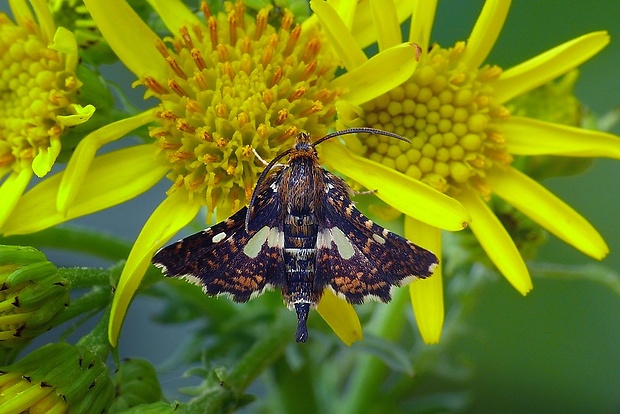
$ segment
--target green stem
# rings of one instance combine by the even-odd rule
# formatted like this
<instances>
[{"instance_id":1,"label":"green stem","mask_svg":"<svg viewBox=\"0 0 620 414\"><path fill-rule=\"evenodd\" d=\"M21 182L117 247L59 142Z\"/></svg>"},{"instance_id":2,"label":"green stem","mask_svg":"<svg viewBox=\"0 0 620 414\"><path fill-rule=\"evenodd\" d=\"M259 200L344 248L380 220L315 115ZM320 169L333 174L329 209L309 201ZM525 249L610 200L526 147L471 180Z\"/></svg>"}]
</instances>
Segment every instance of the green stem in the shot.
<instances>
[{"instance_id":1,"label":"green stem","mask_svg":"<svg viewBox=\"0 0 620 414\"><path fill-rule=\"evenodd\" d=\"M109 303L111 302L112 296L110 289L105 287L97 287L76 299L72 299L71 304L65 309L60 323L63 323L80 315L96 313L105 307Z\"/></svg>"},{"instance_id":2,"label":"green stem","mask_svg":"<svg viewBox=\"0 0 620 414\"><path fill-rule=\"evenodd\" d=\"M295 328L293 320L288 312L281 311L270 329L246 353L236 365L229 372L222 382L222 386L215 390L209 389L210 391L189 402L188 413L203 413L220 412L227 402L239 400L253 380L281 356L284 350L292 339Z\"/></svg>"},{"instance_id":3,"label":"green stem","mask_svg":"<svg viewBox=\"0 0 620 414\"><path fill-rule=\"evenodd\" d=\"M77 344L86 347L94 354L98 356L105 361L111 349L111 346L108 340L108 327L110 312L110 307L104 313L92 331L80 339Z\"/></svg>"},{"instance_id":4,"label":"green stem","mask_svg":"<svg viewBox=\"0 0 620 414\"><path fill-rule=\"evenodd\" d=\"M109 234L70 226L64 226L60 227L55 227L31 234L0 237L0 244L25 245L40 247L50 247L74 251L91 254L95 256L116 261L124 259L128 256L131 246L120 238Z\"/></svg>"},{"instance_id":5,"label":"green stem","mask_svg":"<svg viewBox=\"0 0 620 414\"><path fill-rule=\"evenodd\" d=\"M110 286L110 271L106 269L89 268L79 267L81 268L74 267L76 268L58 268L59 275L68 281L71 289L96 286Z\"/></svg>"},{"instance_id":6,"label":"green stem","mask_svg":"<svg viewBox=\"0 0 620 414\"><path fill-rule=\"evenodd\" d=\"M365 411L369 407L376 396L387 370L386 364L374 355L364 355L359 361L351 376L351 382L348 393L344 399L340 413L347 414L354 414ZM409 298L408 289L398 289L395 293L391 304L377 306L371 322L366 330L388 341L396 341L401 334L406 318L405 308Z\"/></svg>"}]
</instances>

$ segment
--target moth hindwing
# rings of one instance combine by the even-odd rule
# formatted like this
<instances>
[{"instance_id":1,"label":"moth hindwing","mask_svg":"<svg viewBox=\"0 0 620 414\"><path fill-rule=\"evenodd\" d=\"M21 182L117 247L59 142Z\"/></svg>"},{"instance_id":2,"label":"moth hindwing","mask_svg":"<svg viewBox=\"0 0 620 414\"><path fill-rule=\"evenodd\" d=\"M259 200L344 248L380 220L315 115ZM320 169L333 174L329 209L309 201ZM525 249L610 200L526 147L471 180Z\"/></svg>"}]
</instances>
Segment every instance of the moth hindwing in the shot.
<instances>
[{"instance_id":1,"label":"moth hindwing","mask_svg":"<svg viewBox=\"0 0 620 414\"><path fill-rule=\"evenodd\" d=\"M202 286L204 292L210 295L228 294L236 302L244 302L261 294L267 288L277 288L281 290L285 304L296 312L298 319L297 342L305 342L308 336L306 324L309 310L317 305L325 289L331 289L335 294L353 304L358 304L371 297L386 302L391 299L391 288L408 283L415 278L427 278L439 262L434 254L377 225L357 210L350 199L351 190L343 180L320 166L315 147L319 143L341 134L362 132L386 135L406 140L394 134L368 128L355 128L330 134L312 143L308 134L300 133L293 148L279 155L268 164L258 180L249 205L222 222L157 251L152 262L162 269L166 276L179 277ZM282 166L275 165L286 154L289 160Z\"/></svg>"}]
</instances>

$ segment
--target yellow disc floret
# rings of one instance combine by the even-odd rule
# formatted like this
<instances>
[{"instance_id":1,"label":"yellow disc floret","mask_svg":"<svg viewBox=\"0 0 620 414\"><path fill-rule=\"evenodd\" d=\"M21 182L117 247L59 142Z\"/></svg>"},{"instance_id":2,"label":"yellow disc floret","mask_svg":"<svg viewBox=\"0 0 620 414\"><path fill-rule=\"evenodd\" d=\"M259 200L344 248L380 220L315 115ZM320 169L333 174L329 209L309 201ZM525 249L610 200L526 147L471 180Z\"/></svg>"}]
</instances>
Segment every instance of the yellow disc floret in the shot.
<instances>
[{"instance_id":1,"label":"yellow disc floret","mask_svg":"<svg viewBox=\"0 0 620 414\"><path fill-rule=\"evenodd\" d=\"M490 196L490 190L485 181L485 172L498 163L507 165L513 160L506 149L499 124L509 116L509 112L501 105L493 103L493 82L501 73L501 69L495 66L485 66L474 71L459 61L464 48L464 43L458 43L452 49L444 49L436 46L421 59L413 75L408 81L380 97L363 105L365 121L368 126L395 132L412 140L411 144L382 137L372 136L364 141L367 147L367 157L424 182L438 190L451 195L457 194L463 186L471 186L485 196Z\"/></svg>"},{"instance_id":2,"label":"yellow disc floret","mask_svg":"<svg viewBox=\"0 0 620 414\"><path fill-rule=\"evenodd\" d=\"M40 178L49 172L61 148L60 138L66 128L87 121L93 112L95 107L83 108L76 103L77 92L81 84L75 74L77 63L77 47L74 36L64 28L58 28L53 39L47 39L42 30L34 21L25 19L16 24L4 14L0 15L0 178L10 172L18 173L24 169L31 168Z\"/></svg>"},{"instance_id":3,"label":"yellow disc floret","mask_svg":"<svg viewBox=\"0 0 620 414\"><path fill-rule=\"evenodd\" d=\"M170 68L170 76L164 83L148 76L140 80L161 102L155 116L161 125L151 128L150 135L157 139L158 157L163 162L171 164L172 168L168 176L174 183L172 190L181 187L198 197L211 209L218 207L220 214L238 209L248 202L257 177L264 166L257 159L256 155L269 160L292 144L294 136L301 130L317 136L324 134L336 112L334 102L339 93L328 86L338 64L333 58L318 53L322 45L316 32L303 33L300 25L293 25L293 14L285 12L279 30L268 24L269 9L260 11L254 21L245 15L243 3L227 4L227 12L214 17L203 2L206 23L182 28L177 36L167 40L171 48L161 43L158 49Z\"/></svg>"}]
</instances>

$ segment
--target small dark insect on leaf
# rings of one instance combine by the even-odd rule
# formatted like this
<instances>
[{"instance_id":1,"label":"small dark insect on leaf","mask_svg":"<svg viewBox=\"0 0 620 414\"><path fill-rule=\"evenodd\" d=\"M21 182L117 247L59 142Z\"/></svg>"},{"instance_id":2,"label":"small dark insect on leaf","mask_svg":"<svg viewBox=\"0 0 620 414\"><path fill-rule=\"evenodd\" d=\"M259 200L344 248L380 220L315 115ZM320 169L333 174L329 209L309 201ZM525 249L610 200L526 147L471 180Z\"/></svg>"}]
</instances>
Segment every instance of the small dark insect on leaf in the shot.
<instances>
[{"instance_id":1,"label":"small dark insect on leaf","mask_svg":"<svg viewBox=\"0 0 620 414\"><path fill-rule=\"evenodd\" d=\"M370 297L387 303L391 298L391 287L405 285L416 278L425 278L431 275L438 262L434 254L375 224L356 209L350 198L352 191L343 180L327 171L320 165L315 148L319 143L341 135L355 133L373 133L408 141L396 134L370 128L352 128L327 135L312 143L309 134L300 133L293 148L281 153L268 164L258 180L248 207L243 208L226 220L164 248L157 252L152 262L162 269L166 276L179 277L201 286L207 295L229 294L235 302L244 302L259 295L267 288L281 289L285 304L296 312L298 319L297 342L305 342L308 336L306 322L310 308L316 307L325 289L330 289L340 297L353 304L359 304ZM284 166L275 164L287 154L289 159Z\"/></svg>"}]
</instances>

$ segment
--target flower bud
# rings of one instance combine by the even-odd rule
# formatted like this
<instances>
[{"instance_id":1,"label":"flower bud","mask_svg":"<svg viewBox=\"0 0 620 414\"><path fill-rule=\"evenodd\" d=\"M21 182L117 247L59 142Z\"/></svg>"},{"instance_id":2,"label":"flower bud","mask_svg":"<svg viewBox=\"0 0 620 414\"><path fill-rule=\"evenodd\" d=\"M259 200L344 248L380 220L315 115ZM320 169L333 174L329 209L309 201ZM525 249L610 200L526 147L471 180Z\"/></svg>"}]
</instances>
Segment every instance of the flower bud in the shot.
<instances>
[{"instance_id":1,"label":"flower bud","mask_svg":"<svg viewBox=\"0 0 620 414\"><path fill-rule=\"evenodd\" d=\"M117 413L132 407L149 403L160 401L162 398L162 391L154 367L146 360L138 358L124 360L113 379L117 396L108 413Z\"/></svg>"},{"instance_id":2,"label":"flower bud","mask_svg":"<svg viewBox=\"0 0 620 414\"><path fill-rule=\"evenodd\" d=\"M55 324L69 302L69 291L67 282L59 275L55 266L47 260L41 252L31 247L11 246L0 246L0 345L10 347L22 345L32 338L49 329Z\"/></svg>"},{"instance_id":3,"label":"flower bud","mask_svg":"<svg viewBox=\"0 0 620 414\"><path fill-rule=\"evenodd\" d=\"M31 414L52 412L57 413L73 412L78 413L101 413L106 411L114 396L114 386L109 376L109 372L104 362L85 348L64 343L55 343L46 345L34 351L16 363L0 368L0 406L4 412L27 412Z\"/></svg>"}]
</instances>

